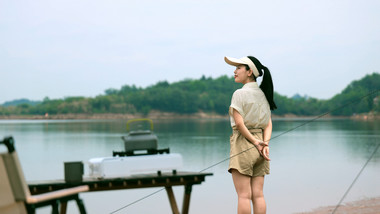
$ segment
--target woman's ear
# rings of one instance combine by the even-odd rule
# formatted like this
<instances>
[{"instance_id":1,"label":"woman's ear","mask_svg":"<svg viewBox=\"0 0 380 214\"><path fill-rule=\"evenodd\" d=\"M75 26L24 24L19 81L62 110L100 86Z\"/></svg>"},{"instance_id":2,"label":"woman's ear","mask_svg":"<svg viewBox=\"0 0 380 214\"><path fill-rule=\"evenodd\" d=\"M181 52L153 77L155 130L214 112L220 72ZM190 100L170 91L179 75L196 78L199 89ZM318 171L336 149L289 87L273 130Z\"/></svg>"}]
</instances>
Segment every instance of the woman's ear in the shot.
<instances>
[{"instance_id":1,"label":"woman's ear","mask_svg":"<svg viewBox=\"0 0 380 214\"><path fill-rule=\"evenodd\" d=\"M249 77L253 77L253 72L251 68L248 72L249 72L248 75Z\"/></svg>"}]
</instances>

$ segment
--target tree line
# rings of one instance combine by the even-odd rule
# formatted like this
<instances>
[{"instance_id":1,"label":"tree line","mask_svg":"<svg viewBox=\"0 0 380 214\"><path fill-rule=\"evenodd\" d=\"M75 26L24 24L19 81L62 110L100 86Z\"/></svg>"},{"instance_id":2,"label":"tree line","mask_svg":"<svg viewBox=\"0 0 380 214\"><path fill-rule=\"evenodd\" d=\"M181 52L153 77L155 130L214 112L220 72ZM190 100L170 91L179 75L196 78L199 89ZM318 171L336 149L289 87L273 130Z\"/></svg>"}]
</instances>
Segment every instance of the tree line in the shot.
<instances>
[{"instance_id":1,"label":"tree line","mask_svg":"<svg viewBox=\"0 0 380 214\"><path fill-rule=\"evenodd\" d=\"M104 94L94 97L68 97L61 99L50 99L47 97L41 102L37 104L31 104L25 103L14 106L0 106L0 115L27 115L62 114L101 114L105 113L132 114L138 113L147 114L153 110L164 112L170 112L182 114L190 114L199 112L214 113L226 115L230 104L232 94L236 89L241 88L240 84L235 83L233 77L222 76L214 79L210 77L203 76L199 79L187 79L177 82L171 84L166 81L159 82L154 85L144 88L127 85L123 86L119 89L107 89ZM380 90L380 74L373 73L349 84L342 92L327 100L323 100L310 97L287 97L275 92L273 96L278 107L272 114L281 115L291 114L301 116L307 116L318 115L331 111L331 115L342 116L349 116L356 114L380 111L379 93L375 93L366 97L369 93ZM352 102L356 102L341 109L335 110L339 106L345 105Z\"/></svg>"}]
</instances>

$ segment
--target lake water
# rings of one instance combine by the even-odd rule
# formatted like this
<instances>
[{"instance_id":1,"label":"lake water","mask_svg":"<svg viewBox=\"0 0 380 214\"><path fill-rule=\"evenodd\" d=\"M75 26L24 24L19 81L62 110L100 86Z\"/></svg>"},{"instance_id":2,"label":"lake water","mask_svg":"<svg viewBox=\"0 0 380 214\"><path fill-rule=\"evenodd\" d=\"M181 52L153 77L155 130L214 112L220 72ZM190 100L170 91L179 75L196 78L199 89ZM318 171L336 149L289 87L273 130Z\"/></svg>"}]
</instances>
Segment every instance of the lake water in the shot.
<instances>
[{"instance_id":1,"label":"lake water","mask_svg":"<svg viewBox=\"0 0 380 214\"><path fill-rule=\"evenodd\" d=\"M300 212L327 205L336 205L370 156L380 141L380 121L364 121L328 119L321 119L307 124L285 134L282 134L308 121L300 119L278 120L273 121L273 139L270 143L271 151L271 174L266 176L264 190L269 214L283 214ZM120 137L126 134L126 121L119 120L0 120L0 137L11 135L15 138L16 146L27 181L39 180L64 179L64 162L77 161L85 161L94 157L112 156L112 151L123 151L123 142ZM220 119L196 119L191 120L154 120L154 131L159 139L159 148L170 148L171 153L181 153L185 162L182 171L200 171L229 157L229 137L231 133L228 120ZM190 213L214 213L225 214L236 213L236 195L230 174L226 171L229 161L225 161L207 170L215 175L206 177L206 181L200 185L194 185L190 205ZM88 193L81 194L88 213L110 213L158 190L158 188L141 189ZM380 149L371 160L347 196L344 202L380 196ZM160 192L122 210L117 213L172 213L165 190ZM173 187L179 208L182 208L183 187ZM68 213L77 213L75 204L69 203ZM37 213L49 213L47 209L42 209ZM89 173L87 167L84 173Z\"/></svg>"}]
</instances>

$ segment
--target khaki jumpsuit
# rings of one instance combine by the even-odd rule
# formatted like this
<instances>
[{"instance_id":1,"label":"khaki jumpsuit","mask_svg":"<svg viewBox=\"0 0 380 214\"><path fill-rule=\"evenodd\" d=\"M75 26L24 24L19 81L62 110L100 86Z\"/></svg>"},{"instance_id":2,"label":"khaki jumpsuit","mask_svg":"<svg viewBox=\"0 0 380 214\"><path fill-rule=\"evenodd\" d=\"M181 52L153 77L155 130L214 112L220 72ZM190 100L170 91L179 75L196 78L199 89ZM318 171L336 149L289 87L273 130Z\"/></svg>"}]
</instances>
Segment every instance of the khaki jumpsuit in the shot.
<instances>
[{"instance_id":1,"label":"khaki jumpsuit","mask_svg":"<svg viewBox=\"0 0 380 214\"><path fill-rule=\"evenodd\" d=\"M233 130L230 139L230 159L228 171L231 172L231 169L236 169L242 174L253 177L258 176L263 176L270 173L270 166L269 161L265 160L259 153L255 146L250 142L236 129L235 122L232 115L233 113L233 109L237 110L243 118L246 126L255 137L263 141L263 129L268 125L271 115L270 108L268 103L264 94L256 82L250 82L245 84L242 88L235 91L232 97L229 111L231 126Z\"/></svg>"}]
</instances>

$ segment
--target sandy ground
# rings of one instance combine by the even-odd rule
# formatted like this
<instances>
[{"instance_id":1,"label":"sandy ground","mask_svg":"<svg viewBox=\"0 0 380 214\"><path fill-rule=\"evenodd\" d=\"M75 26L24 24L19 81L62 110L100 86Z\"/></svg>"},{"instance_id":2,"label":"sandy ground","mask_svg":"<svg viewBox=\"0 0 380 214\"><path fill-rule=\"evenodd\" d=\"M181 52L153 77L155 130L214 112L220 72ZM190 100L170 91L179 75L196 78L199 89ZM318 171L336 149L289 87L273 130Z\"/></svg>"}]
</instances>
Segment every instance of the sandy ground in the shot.
<instances>
[{"instance_id":1,"label":"sandy ground","mask_svg":"<svg viewBox=\"0 0 380 214\"><path fill-rule=\"evenodd\" d=\"M339 206L335 213L336 214L380 214L380 197L375 197L377 198L373 198L357 201L346 203ZM309 212L305 212L299 213L297 214L332 214L335 208L335 206L330 206L326 207L321 207L313 210Z\"/></svg>"}]
</instances>

